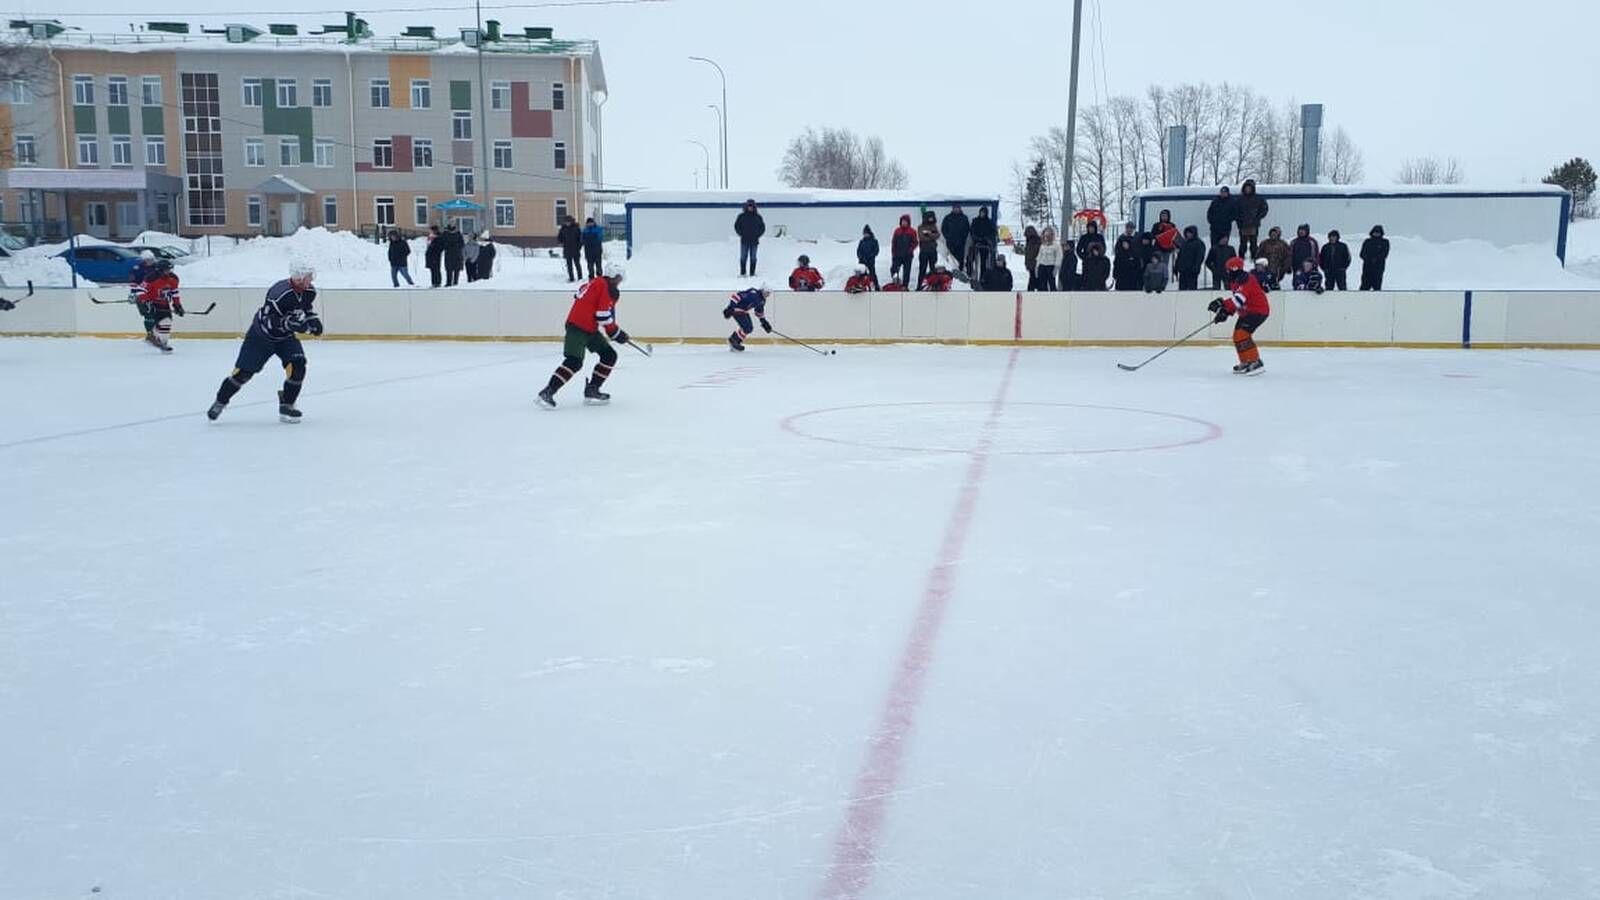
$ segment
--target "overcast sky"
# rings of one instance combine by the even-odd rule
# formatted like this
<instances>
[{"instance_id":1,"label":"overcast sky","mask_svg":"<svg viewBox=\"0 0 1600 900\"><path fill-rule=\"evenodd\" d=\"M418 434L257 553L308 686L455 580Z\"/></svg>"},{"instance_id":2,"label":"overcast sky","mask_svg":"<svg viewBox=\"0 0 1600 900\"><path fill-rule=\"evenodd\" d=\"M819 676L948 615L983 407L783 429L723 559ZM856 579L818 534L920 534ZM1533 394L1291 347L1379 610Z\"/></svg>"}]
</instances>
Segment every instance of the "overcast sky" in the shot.
<instances>
[{"instance_id":1,"label":"overcast sky","mask_svg":"<svg viewBox=\"0 0 1600 900\"><path fill-rule=\"evenodd\" d=\"M704 157L688 140L701 140L716 153L717 73L688 55L714 57L728 73L732 188L749 191L779 187L774 173L788 138L808 124L845 126L882 137L918 190L1009 192L1009 163L1025 155L1028 138L1065 121L1071 16L1070 0L978 4L967 0L671 0L635 5L497 9L484 13L511 28L550 24L559 35L599 40L612 92L606 110L606 181L627 186L689 189ZM1167 2L1151 4L1085 0L1085 18L1099 28L1086 27L1080 104L1110 93L1140 94L1149 84L1205 80L1245 84L1276 101L1324 102L1327 126L1344 126L1365 153L1368 183L1389 183L1403 157L1452 154L1462 160L1469 182L1488 186L1539 180L1558 160L1600 154L1600 0L1526 0L1512 5L1484 0L1341 0L1336 4ZM266 22L262 13L213 11L261 8L238 0L150 0L150 19L188 11L195 23ZM380 33L395 33L406 24L434 24L447 33L472 24L472 11L439 11L461 0L442 0L428 12L366 14ZM25 15L46 10L70 24L125 31L127 18L74 16L108 9L103 0L26 0ZM421 6L414 0L350 0L357 8ZM329 0L278 0L287 9L338 7ZM272 21L331 22L338 15L271 16Z\"/></svg>"}]
</instances>

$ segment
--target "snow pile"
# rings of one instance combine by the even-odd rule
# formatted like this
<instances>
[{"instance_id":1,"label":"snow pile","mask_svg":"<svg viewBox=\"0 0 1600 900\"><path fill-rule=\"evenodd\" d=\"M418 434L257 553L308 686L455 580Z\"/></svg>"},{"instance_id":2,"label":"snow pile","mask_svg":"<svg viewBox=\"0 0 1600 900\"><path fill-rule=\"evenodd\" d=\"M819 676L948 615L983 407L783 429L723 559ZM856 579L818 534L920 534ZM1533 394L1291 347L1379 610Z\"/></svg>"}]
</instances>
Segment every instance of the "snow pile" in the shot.
<instances>
[{"instance_id":1,"label":"snow pile","mask_svg":"<svg viewBox=\"0 0 1600 900\"><path fill-rule=\"evenodd\" d=\"M658 245L636 248L628 266L628 281L633 289L731 290L765 282L774 289L786 289L789 274L796 267L798 255L808 255L812 265L820 271L829 290L842 289L857 263L855 249L859 238L807 240L788 238L765 238L758 247L758 278L742 278L738 275L739 245L736 237L724 241L695 244ZM879 279L889 279L890 260L886 252L881 252L876 265ZM955 288L965 288L957 281Z\"/></svg>"},{"instance_id":2,"label":"snow pile","mask_svg":"<svg viewBox=\"0 0 1600 900\"><path fill-rule=\"evenodd\" d=\"M1572 223L1569 227L1567 253L1567 271L1591 279L1600 280L1600 220L1590 219Z\"/></svg>"},{"instance_id":3,"label":"snow pile","mask_svg":"<svg viewBox=\"0 0 1600 900\"><path fill-rule=\"evenodd\" d=\"M1499 247L1481 239L1437 243L1411 238L1390 236L1391 250L1384 280L1386 290L1600 290L1600 268L1584 273L1562 268L1561 262L1546 245L1526 245ZM1352 266L1348 274L1351 290L1358 286L1361 267L1359 242L1351 242Z\"/></svg>"}]
</instances>

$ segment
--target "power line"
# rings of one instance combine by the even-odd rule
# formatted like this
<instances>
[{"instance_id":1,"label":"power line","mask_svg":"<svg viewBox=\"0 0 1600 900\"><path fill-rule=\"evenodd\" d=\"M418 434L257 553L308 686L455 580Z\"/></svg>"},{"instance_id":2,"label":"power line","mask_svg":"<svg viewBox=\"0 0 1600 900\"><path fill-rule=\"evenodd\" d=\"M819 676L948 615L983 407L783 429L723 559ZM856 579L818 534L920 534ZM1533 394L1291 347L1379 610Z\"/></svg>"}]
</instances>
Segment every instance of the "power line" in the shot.
<instances>
[{"instance_id":1,"label":"power line","mask_svg":"<svg viewBox=\"0 0 1600 900\"><path fill-rule=\"evenodd\" d=\"M272 10L267 16L342 15L349 11L358 14L395 13L415 13L422 14L447 11L473 11L476 7L469 4L420 7L374 7L358 9L316 9ZM548 0L546 2L508 3L484 3L481 8L487 10L551 9L587 7L627 6L669 3L673 0ZM142 19L175 19L222 16L263 16L258 8L246 11L207 11L198 13L194 10L175 11L141 12L137 15ZM62 13L63 18L84 18L93 17L130 19L129 12L84 12Z\"/></svg>"}]
</instances>

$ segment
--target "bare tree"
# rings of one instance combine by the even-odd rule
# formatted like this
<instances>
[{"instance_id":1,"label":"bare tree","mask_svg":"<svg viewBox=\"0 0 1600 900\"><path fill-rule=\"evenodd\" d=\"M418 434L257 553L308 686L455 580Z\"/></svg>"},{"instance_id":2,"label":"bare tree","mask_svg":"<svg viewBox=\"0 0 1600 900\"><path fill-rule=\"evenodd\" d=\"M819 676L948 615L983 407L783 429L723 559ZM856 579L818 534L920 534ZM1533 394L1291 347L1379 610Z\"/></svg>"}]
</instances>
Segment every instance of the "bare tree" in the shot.
<instances>
[{"instance_id":1,"label":"bare tree","mask_svg":"<svg viewBox=\"0 0 1600 900\"><path fill-rule=\"evenodd\" d=\"M36 102L40 98L53 96L55 92L55 78L46 53L28 39L0 39L0 101L10 105L10 129L0 133L0 167L9 167L16 164L16 142L13 135L48 129L48 125L37 120L48 115L49 104Z\"/></svg>"},{"instance_id":2,"label":"bare tree","mask_svg":"<svg viewBox=\"0 0 1600 900\"><path fill-rule=\"evenodd\" d=\"M1413 185L1437 185L1460 184L1466 179L1459 160L1454 157L1441 159L1437 157L1417 157L1405 159L1394 177L1395 183Z\"/></svg>"},{"instance_id":3,"label":"bare tree","mask_svg":"<svg viewBox=\"0 0 1600 900\"><path fill-rule=\"evenodd\" d=\"M849 129L825 127L819 131L809 127L790 142L777 174L788 186L842 189L897 189L906 187L908 179L903 166L896 160L887 157L882 140L876 136L864 139Z\"/></svg>"},{"instance_id":4,"label":"bare tree","mask_svg":"<svg viewBox=\"0 0 1600 900\"><path fill-rule=\"evenodd\" d=\"M1362 152L1353 142L1344 128L1340 126L1335 129L1325 142L1319 157L1320 167L1319 175L1323 180L1335 184L1351 184L1361 181L1364 176L1364 160Z\"/></svg>"}]
</instances>

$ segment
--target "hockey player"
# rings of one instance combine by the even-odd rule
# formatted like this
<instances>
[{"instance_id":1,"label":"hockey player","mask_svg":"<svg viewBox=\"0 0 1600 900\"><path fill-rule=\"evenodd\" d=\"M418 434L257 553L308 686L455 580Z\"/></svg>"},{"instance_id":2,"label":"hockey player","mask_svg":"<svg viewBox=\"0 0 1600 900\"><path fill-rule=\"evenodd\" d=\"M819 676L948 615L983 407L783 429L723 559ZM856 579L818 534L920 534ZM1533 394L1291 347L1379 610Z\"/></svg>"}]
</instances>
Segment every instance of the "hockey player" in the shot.
<instances>
[{"instance_id":1,"label":"hockey player","mask_svg":"<svg viewBox=\"0 0 1600 900\"><path fill-rule=\"evenodd\" d=\"M1267 294L1255 277L1247 271L1242 258L1234 257L1224 264L1226 277L1233 294L1227 298L1216 298L1207 307L1215 314L1213 322L1220 324L1236 313L1239 317L1232 336L1240 363L1232 368L1235 374L1258 375L1265 369L1252 335L1270 316L1270 306Z\"/></svg>"},{"instance_id":2,"label":"hockey player","mask_svg":"<svg viewBox=\"0 0 1600 900\"><path fill-rule=\"evenodd\" d=\"M155 254L150 250L146 249L141 251L138 258L130 272L130 293L135 293L139 291L145 281L151 276L156 260Z\"/></svg>"},{"instance_id":3,"label":"hockey player","mask_svg":"<svg viewBox=\"0 0 1600 900\"><path fill-rule=\"evenodd\" d=\"M232 373L223 380L207 413L209 419L216 420L232 398L274 355L283 363L285 380L278 394L280 421L292 424L299 423L303 414L294 406L302 388L306 370L306 356L298 335L305 332L317 337L323 333L323 325L314 308L316 293L313 283L315 273L308 264L297 262L291 264L288 278L275 283L267 290L264 303L257 311L242 344Z\"/></svg>"},{"instance_id":4,"label":"hockey player","mask_svg":"<svg viewBox=\"0 0 1600 900\"><path fill-rule=\"evenodd\" d=\"M876 286L868 271L868 266L859 263L854 269L852 276L847 280L844 289L846 293L853 294L876 291Z\"/></svg>"},{"instance_id":5,"label":"hockey player","mask_svg":"<svg viewBox=\"0 0 1600 900\"><path fill-rule=\"evenodd\" d=\"M900 280L900 276L896 275L888 282L882 285L881 291L886 292L902 292L907 291L906 285Z\"/></svg>"},{"instance_id":6,"label":"hockey player","mask_svg":"<svg viewBox=\"0 0 1600 900\"><path fill-rule=\"evenodd\" d=\"M153 261L146 271L135 296L135 304L142 317L145 330L145 341L165 353L172 352L170 337L172 326L172 315L184 316L185 312L179 294L179 282L170 260L158 259Z\"/></svg>"},{"instance_id":7,"label":"hockey player","mask_svg":"<svg viewBox=\"0 0 1600 900\"><path fill-rule=\"evenodd\" d=\"M606 262L601 277L586 282L577 293L565 324L564 359L552 375L546 387L537 394L538 402L547 410L556 408L554 394L582 369L586 351L593 351L599 358L584 386L584 402L589 405L602 405L609 402L610 395L600 390L614 368L619 356L610 341L626 345L631 337L615 323L615 305L620 297L620 284L625 276L619 263Z\"/></svg>"},{"instance_id":8,"label":"hockey player","mask_svg":"<svg viewBox=\"0 0 1600 900\"><path fill-rule=\"evenodd\" d=\"M951 289L952 277L943 263L935 265L932 271L922 280L917 289L918 291L947 292ZM987 273L989 266L986 262L982 270Z\"/></svg>"},{"instance_id":9,"label":"hockey player","mask_svg":"<svg viewBox=\"0 0 1600 900\"><path fill-rule=\"evenodd\" d=\"M764 311L765 303L771 293L767 285L763 284L758 287L748 289L732 294L729 302L722 313L724 318L731 319L736 323L736 329L727 339L732 351L744 352L744 339L753 331L752 312L765 332L771 333L773 328Z\"/></svg>"},{"instance_id":10,"label":"hockey player","mask_svg":"<svg viewBox=\"0 0 1600 900\"><path fill-rule=\"evenodd\" d=\"M791 290L799 292L813 292L822 290L824 286L824 280L819 270L811 266L810 258L805 255L800 255L797 261L797 265L789 277L789 286Z\"/></svg>"}]
</instances>

